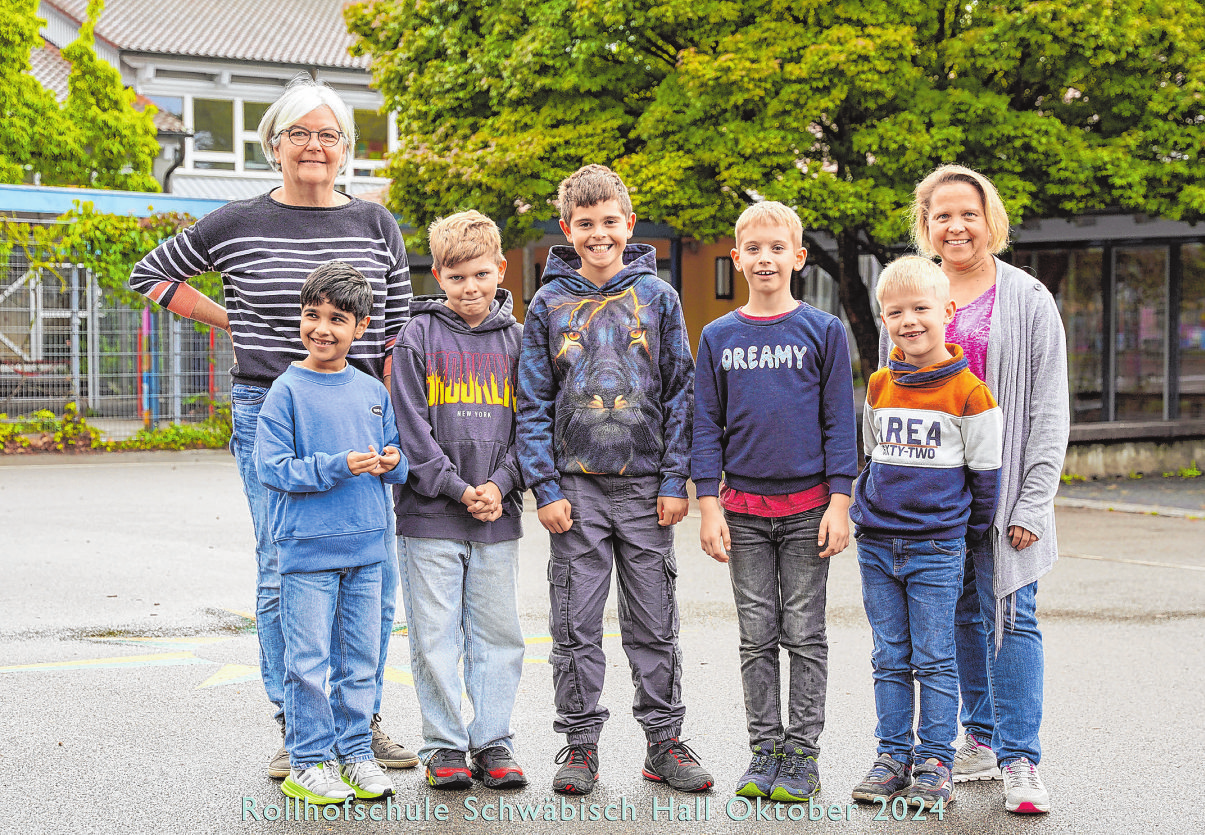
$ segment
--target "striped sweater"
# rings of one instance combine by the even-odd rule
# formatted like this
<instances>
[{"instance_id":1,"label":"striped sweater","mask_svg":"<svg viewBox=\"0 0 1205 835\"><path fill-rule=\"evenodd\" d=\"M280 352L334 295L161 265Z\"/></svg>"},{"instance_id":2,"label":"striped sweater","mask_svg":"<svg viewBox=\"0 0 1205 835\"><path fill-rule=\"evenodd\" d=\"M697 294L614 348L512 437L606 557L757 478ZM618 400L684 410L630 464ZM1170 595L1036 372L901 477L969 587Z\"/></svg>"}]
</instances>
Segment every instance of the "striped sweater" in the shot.
<instances>
[{"instance_id":1,"label":"striped sweater","mask_svg":"<svg viewBox=\"0 0 1205 835\"><path fill-rule=\"evenodd\" d=\"M850 514L860 534L913 540L926 539L980 538L988 531L996 507L1002 452L1003 417L987 386L970 372L960 346L947 344L953 358L919 370L904 361L898 347L892 351L887 367L879 369L869 380L864 415L864 446L869 461L856 482Z\"/></svg>"},{"instance_id":2,"label":"striped sweater","mask_svg":"<svg viewBox=\"0 0 1205 835\"><path fill-rule=\"evenodd\" d=\"M323 263L337 259L351 264L366 276L375 291L368 331L352 344L347 360L354 366L380 380L385 375L385 361L407 317L411 287L406 252L397 222L384 207L353 198L348 204L332 207L301 207L282 204L265 195L225 205L150 252L134 268L129 282L130 288L173 310L172 300L189 278L211 271L221 272L235 355L234 382L267 387L295 361L308 355L300 340L300 289L309 273Z\"/></svg>"}]
</instances>

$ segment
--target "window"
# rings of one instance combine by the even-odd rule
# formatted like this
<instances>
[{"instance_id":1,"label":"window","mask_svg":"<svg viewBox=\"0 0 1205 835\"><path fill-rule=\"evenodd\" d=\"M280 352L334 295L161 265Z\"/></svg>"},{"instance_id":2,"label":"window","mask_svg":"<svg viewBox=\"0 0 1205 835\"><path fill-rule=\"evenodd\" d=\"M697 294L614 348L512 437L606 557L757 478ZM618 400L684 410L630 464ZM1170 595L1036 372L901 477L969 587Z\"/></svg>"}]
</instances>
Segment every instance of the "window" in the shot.
<instances>
[{"instance_id":1,"label":"window","mask_svg":"<svg viewBox=\"0 0 1205 835\"><path fill-rule=\"evenodd\" d=\"M243 102L243 124L244 132L258 132L259 124L265 114L270 106L268 103L254 102Z\"/></svg>"},{"instance_id":2,"label":"window","mask_svg":"<svg viewBox=\"0 0 1205 835\"><path fill-rule=\"evenodd\" d=\"M1115 252L1114 328L1113 337L1116 348L1115 371L1115 420L1161 420L1164 416L1164 395L1166 360L1168 248L1161 246L1118 248Z\"/></svg>"},{"instance_id":3,"label":"window","mask_svg":"<svg viewBox=\"0 0 1205 835\"><path fill-rule=\"evenodd\" d=\"M355 149L354 157L359 160L383 160L388 150L388 133L387 116L372 110L356 109L353 114L356 128Z\"/></svg>"},{"instance_id":4,"label":"window","mask_svg":"<svg viewBox=\"0 0 1205 835\"><path fill-rule=\"evenodd\" d=\"M194 148L198 151L229 152L234 151L233 124L233 109L231 101L199 99L193 100L193 110Z\"/></svg>"},{"instance_id":5,"label":"window","mask_svg":"<svg viewBox=\"0 0 1205 835\"><path fill-rule=\"evenodd\" d=\"M1205 244L1186 244L1181 247L1182 274L1181 297L1177 335L1179 343L1179 419L1205 419Z\"/></svg>"},{"instance_id":6,"label":"window","mask_svg":"<svg viewBox=\"0 0 1205 835\"><path fill-rule=\"evenodd\" d=\"M271 171L272 167L263 152L261 144L257 141L253 142L248 141L244 143L244 170L253 171Z\"/></svg>"},{"instance_id":7,"label":"window","mask_svg":"<svg viewBox=\"0 0 1205 835\"><path fill-rule=\"evenodd\" d=\"M734 265L730 257L716 257L715 262L715 299L720 300L730 300L734 298Z\"/></svg>"}]
</instances>

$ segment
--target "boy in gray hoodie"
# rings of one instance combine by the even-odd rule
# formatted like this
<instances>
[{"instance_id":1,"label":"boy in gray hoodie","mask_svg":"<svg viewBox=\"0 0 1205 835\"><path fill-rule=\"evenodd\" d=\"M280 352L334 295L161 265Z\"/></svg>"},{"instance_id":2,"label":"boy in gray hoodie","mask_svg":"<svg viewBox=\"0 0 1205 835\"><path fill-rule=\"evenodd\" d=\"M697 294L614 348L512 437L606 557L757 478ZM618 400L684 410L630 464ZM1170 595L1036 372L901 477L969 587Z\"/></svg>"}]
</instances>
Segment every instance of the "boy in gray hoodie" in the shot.
<instances>
[{"instance_id":1,"label":"boy in gray hoodie","mask_svg":"<svg viewBox=\"0 0 1205 835\"><path fill-rule=\"evenodd\" d=\"M393 350L392 398L404 452L411 463L411 480L395 490L399 561L414 680L423 721L423 745L419 752L432 788L469 789L474 776L488 788L519 788L528 782L513 756L511 717L523 665L524 641L517 614L517 560L521 526L521 482L515 452L515 380L523 328L513 319L511 294L498 287L506 268L498 227L478 211L465 211L434 222L429 230L434 275L445 295L412 299L411 316ZM473 720L467 726L461 712L462 686L473 707ZM464 657L463 686L458 667ZM472 756L472 769L466 765L466 752Z\"/></svg>"}]
</instances>

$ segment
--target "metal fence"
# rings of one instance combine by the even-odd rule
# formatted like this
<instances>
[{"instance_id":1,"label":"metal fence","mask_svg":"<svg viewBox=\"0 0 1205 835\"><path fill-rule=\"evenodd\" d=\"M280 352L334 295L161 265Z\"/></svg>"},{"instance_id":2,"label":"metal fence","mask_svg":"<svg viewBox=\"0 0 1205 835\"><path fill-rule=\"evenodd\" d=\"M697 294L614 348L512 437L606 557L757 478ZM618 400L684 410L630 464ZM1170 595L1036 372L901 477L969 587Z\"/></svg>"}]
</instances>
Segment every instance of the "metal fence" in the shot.
<instances>
[{"instance_id":1,"label":"metal fence","mask_svg":"<svg viewBox=\"0 0 1205 835\"><path fill-rule=\"evenodd\" d=\"M19 247L13 251L0 278L0 411L11 420L44 409L60 414L68 401L75 401L90 421L113 439L126 437L144 426L202 420L210 414L215 403L228 401L233 353L228 335L218 330L198 331L193 323L165 311L131 308L108 300L85 267L64 264L54 269L30 269Z\"/></svg>"}]
</instances>

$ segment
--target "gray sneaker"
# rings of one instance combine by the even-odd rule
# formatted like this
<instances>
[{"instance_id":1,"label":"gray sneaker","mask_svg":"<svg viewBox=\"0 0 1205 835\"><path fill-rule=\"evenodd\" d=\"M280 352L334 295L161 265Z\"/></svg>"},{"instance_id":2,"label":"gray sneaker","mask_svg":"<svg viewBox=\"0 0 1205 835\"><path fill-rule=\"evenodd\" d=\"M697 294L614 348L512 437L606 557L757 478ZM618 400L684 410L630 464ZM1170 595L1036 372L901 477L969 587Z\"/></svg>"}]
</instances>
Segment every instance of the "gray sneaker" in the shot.
<instances>
[{"instance_id":1,"label":"gray sneaker","mask_svg":"<svg viewBox=\"0 0 1205 835\"><path fill-rule=\"evenodd\" d=\"M380 727L380 714L374 714L370 724L372 735L371 747L375 759L381 767L399 769L416 767L419 762L418 756L400 743L394 742Z\"/></svg>"},{"instance_id":2,"label":"gray sneaker","mask_svg":"<svg viewBox=\"0 0 1205 835\"><path fill-rule=\"evenodd\" d=\"M952 778L955 783L972 781L1000 779L1001 773L997 765L995 753L989 745L985 745L972 734L967 732L963 745L955 753L952 771Z\"/></svg>"},{"instance_id":3,"label":"gray sneaker","mask_svg":"<svg viewBox=\"0 0 1205 835\"><path fill-rule=\"evenodd\" d=\"M269 762L267 767L268 775L271 779L282 780L288 777L290 773L290 756L283 742L285 730L283 724L281 728L282 743L279 749L272 757Z\"/></svg>"},{"instance_id":4,"label":"gray sneaker","mask_svg":"<svg viewBox=\"0 0 1205 835\"><path fill-rule=\"evenodd\" d=\"M1005 795L1005 807L1008 812L1023 814L1042 814L1050 811L1050 797L1037 771L1037 767L1026 758L1021 758L1004 767L1003 772Z\"/></svg>"},{"instance_id":5,"label":"gray sneaker","mask_svg":"<svg viewBox=\"0 0 1205 835\"><path fill-rule=\"evenodd\" d=\"M341 803L345 800L355 796L354 790L341 779L338 763L333 760L302 769L293 769L282 785L282 791L286 796L305 800L312 804L324 804Z\"/></svg>"},{"instance_id":6,"label":"gray sneaker","mask_svg":"<svg viewBox=\"0 0 1205 835\"><path fill-rule=\"evenodd\" d=\"M351 764L339 764L339 771L343 782L353 790L357 798L362 799L374 800L389 797L394 794L394 787L391 781L383 772L374 759L370 759Z\"/></svg>"}]
</instances>

